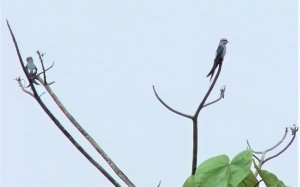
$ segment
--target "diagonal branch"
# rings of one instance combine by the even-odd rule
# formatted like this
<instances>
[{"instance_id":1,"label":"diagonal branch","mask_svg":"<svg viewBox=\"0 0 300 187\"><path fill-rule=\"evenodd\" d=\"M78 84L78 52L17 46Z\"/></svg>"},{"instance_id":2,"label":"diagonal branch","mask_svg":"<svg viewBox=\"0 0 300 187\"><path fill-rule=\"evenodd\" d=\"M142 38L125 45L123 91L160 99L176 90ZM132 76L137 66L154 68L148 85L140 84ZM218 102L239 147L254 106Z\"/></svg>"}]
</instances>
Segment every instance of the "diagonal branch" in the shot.
<instances>
[{"instance_id":1,"label":"diagonal branch","mask_svg":"<svg viewBox=\"0 0 300 187\"><path fill-rule=\"evenodd\" d=\"M168 109L173 112L179 115L187 118L192 119L192 116L190 115L185 114L174 109L168 105L160 98L155 89L155 87L153 84L152 88L153 86L153 90L154 92L156 97L160 102L162 104Z\"/></svg>"},{"instance_id":2,"label":"diagonal branch","mask_svg":"<svg viewBox=\"0 0 300 187\"><path fill-rule=\"evenodd\" d=\"M77 121L70 113L62 103L56 95L52 90L49 85L48 85L39 77L37 77L37 80L43 85L54 101L61 110L69 120L78 130L89 142L94 148L103 158L113 170L127 185L131 187L135 186L130 180L117 166L104 151L97 143L88 133Z\"/></svg>"},{"instance_id":3,"label":"diagonal branch","mask_svg":"<svg viewBox=\"0 0 300 187\"><path fill-rule=\"evenodd\" d=\"M31 79L29 77L26 70L17 44L16 40L9 24L8 19L7 21L7 25L9 29L18 57L23 70L26 76L29 81L31 89L32 89L33 93L35 99L44 111L50 118L61 131L77 149L94 165L110 182L115 186L119 187L120 185L108 172L91 157L78 143L71 135L61 124L57 119L46 106L40 98L33 84Z\"/></svg>"}]
</instances>

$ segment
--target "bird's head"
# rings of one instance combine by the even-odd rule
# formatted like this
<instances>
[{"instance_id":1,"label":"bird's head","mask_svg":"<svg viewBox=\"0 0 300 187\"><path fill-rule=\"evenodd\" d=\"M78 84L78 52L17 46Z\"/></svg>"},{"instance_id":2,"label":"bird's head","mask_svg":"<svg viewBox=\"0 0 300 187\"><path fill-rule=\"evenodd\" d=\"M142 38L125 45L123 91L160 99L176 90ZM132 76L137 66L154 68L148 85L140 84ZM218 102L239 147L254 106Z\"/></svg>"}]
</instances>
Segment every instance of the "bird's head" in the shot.
<instances>
[{"instance_id":1,"label":"bird's head","mask_svg":"<svg viewBox=\"0 0 300 187\"><path fill-rule=\"evenodd\" d=\"M33 58L31 57L27 57L26 60L28 63L33 63Z\"/></svg>"},{"instance_id":2,"label":"bird's head","mask_svg":"<svg viewBox=\"0 0 300 187\"><path fill-rule=\"evenodd\" d=\"M229 43L227 39L226 38L222 38L220 41L220 43L226 44Z\"/></svg>"}]
</instances>

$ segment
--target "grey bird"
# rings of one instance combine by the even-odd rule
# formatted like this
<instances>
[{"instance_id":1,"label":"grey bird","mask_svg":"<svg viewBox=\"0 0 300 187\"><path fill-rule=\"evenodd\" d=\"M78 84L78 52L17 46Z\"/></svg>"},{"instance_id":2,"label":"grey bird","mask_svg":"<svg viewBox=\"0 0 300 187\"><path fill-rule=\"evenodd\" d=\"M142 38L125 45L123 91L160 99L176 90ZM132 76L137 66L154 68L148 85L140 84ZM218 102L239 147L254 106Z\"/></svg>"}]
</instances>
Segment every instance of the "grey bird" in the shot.
<instances>
[{"instance_id":1,"label":"grey bird","mask_svg":"<svg viewBox=\"0 0 300 187\"><path fill-rule=\"evenodd\" d=\"M37 68L33 62L33 58L31 57L27 57L26 59L27 63L25 67L26 70L30 79L31 79L34 84L39 85L34 79L36 76L37 72Z\"/></svg>"},{"instance_id":2,"label":"grey bird","mask_svg":"<svg viewBox=\"0 0 300 187\"><path fill-rule=\"evenodd\" d=\"M224 57L226 53L226 45L228 42L229 41L225 38L222 38L219 43L219 45L216 51L216 56L214 60L214 63L212 68L208 74L207 77L211 76L210 79L211 80L217 67L218 67L218 65L222 63L224 59Z\"/></svg>"}]
</instances>

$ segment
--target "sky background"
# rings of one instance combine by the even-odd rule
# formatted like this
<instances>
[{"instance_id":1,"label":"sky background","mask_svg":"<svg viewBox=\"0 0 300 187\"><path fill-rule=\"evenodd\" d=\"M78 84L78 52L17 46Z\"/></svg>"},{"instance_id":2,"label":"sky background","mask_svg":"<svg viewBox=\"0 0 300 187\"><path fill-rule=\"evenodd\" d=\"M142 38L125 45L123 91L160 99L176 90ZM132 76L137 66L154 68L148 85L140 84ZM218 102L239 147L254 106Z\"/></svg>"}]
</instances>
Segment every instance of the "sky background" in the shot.
<instances>
[{"instance_id":1,"label":"sky background","mask_svg":"<svg viewBox=\"0 0 300 187\"><path fill-rule=\"evenodd\" d=\"M210 83L206 76L211 67L219 40L224 37L228 39L227 52L220 77L208 101L216 99L222 86L226 85L225 99L204 109L199 116L199 144L198 163L217 155L226 154L231 158L246 148L246 138L255 150L264 150L274 145L282 138L285 127L297 123L297 1L263 0L238 0L218 1L137 0L123 1L119 0L101 1L67 0L63 1L53 0L1 0L1 186L111 186L107 179L101 175L67 139L47 116L33 98L21 91L14 79L19 76L25 78L19 63L5 20L8 19L16 37L23 59L31 55L40 70L40 66L36 52L38 50L46 53L44 60L47 67L54 61L55 65L47 74L47 79L56 83L50 86L64 104L78 121L93 137L125 174L138 186L156 186L162 180L161 186L181 186L191 172L192 146L192 122L169 111L158 102L152 90L153 83L159 94L168 104L184 113L193 114L208 88ZM297 144L296 140L285 153L265 164L264 169L274 173L289 186L297 186ZM41 97L58 119L87 150L98 161L114 176L114 174L80 134L72 126L52 101L47 93ZM40 85L36 88L40 94L45 91ZM268 155L272 155L281 150L282 146ZM290 132L284 145L291 139Z\"/></svg>"}]
</instances>

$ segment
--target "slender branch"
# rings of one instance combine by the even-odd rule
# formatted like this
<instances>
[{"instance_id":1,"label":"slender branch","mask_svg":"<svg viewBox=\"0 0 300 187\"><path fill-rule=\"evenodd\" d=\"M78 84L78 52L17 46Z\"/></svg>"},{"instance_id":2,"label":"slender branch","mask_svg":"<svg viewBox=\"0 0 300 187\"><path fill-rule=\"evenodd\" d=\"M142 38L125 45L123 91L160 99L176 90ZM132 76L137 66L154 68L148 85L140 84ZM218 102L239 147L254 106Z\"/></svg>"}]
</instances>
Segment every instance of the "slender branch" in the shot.
<instances>
[{"instance_id":1,"label":"slender branch","mask_svg":"<svg viewBox=\"0 0 300 187\"><path fill-rule=\"evenodd\" d=\"M9 28L10 33L13 40L13 42L17 51L17 53L19 60L21 64L22 69L26 77L29 82L30 87L31 86L34 96L35 97L39 96L38 95L36 91L32 81L34 80L30 78L27 71L26 72L25 66L22 59L21 55L17 46L17 43L12 31L10 26L8 20L6 20L8 28Z\"/></svg>"},{"instance_id":2,"label":"slender branch","mask_svg":"<svg viewBox=\"0 0 300 187\"><path fill-rule=\"evenodd\" d=\"M285 139L287 135L288 131L288 128L286 126L285 132L283 137L277 144L270 148L265 151L268 152L274 149L280 145Z\"/></svg>"},{"instance_id":3,"label":"slender branch","mask_svg":"<svg viewBox=\"0 0 300 187\"><path fill-rule=\"evenodd\" d=\"M222 67L222 63L220 63L218 67L218 70L216 76L215 76L213 81L204 97L200 103L193 117L194 118L196 118L197 119L199 114L205 103L213 88L220 74Z\"/></svg>"},{"instance_id":4,"label":"slender branch","mask_svg":"<svg viewBox=\"0 0 300 187\"><path fill-rule=\"evenodd\" d=\"M25 89L25 88L21 81L24 80L19 77L18 76L15 80L17 81L19 86L22 90L24 92L28 94L34 98L34 95L32 93Z\"/></svg>"},{"instance_id":5,"label":"slender branch","mask_svg":"<svg viewBox=\"0 0 300 187\"><path fill-rule=\"evenodd\" d=\"M222 86L224 87L220 89L220 94L219 98L213 101L206 104L204 104L203 108L210 105L215 103L219 101L225 97L225 92L226 86Z\"/></svg>"},{"instance_id":6,"label":"slender branch","mask_svg":"<svg viewBox=\"0 0 300 187\"><path fill-rule=\"evenodd\" d=\"M18 57L23 70L30 84L31 89L32 89L35 100L38 102L41 107L50 118L61 131L77 149L94 165L110 182L115 186L119 187L120 185L117 181L112 178L108 172L106 172L104 168L100 165L85 151L61 124L55 117L42 101L39 96L33 84L31 79L29 77L26 70L17 44L16 40L9 24L8 19L7 21L7 25L9 29L11 36L13 40Z\"/></svg>"},{"instance_id":7,"label":"slender branch","mask_svg":"<svg viewBox=\"0 0 300 187\"><path fill-rule=\"evenodd\" d=\"M49 85L45 84L41 78L37 76L37 80L43 85L54 101L61 110L69 120L78 130L89 142L94 148L103 158L113 170L129 187L133 187L135 186L130 180L117 166L97 143L88 133L77 121L70 113L62 103L56 95L52 90Z\"/></svg>"},{"instance_id":8,"label":"slender branch","mask_svg":"<svg viewBox=\"0 0 300 187\"><path fill-rule=\"evenodd\" d=\"M43 71L37 74L33 79L37 78L39 75L44 74L45 77L45 72L49 70L54 66L54 61L51 66L48 68L44 70L43 68Z\"/></svg>"},{"instance_id":9,"label":"slender branch","mask_svg":"<svg viewBox=\"0 0 300 187\"><path fill-rule=\"evenodd\" d=\"M262 160L262 165L268 161L278 156L284 152L284 151L288 149L288 148L293 142L296 136L296 132L299 130L297 129L299 128L295 127L295 132L294 130L295 133L292 133L293 137L292 138L285 148L284 148L279 152L276 154L272 156L271 156L263 161ZM293 130L291 131L293 132Z\"/></svg>"},{"instance_id":10,"label":"slender branch","mask_svg":"<svg viewBox=\"0 0 300 187\"><path fill-rule=\"evenodd\" d=\"M190 115L185 114L174 109L168 105L160 98L155 89L155 87L153 84L152 88L153 86L153 90L157 99L159 100L161 104L171 111L179 115L187 118L192 119L192 116Z\"/></svg>"},{"instance_id":11,"label":"slender branch","mask_svg":"<svg viewBox=\"0 0 300 187\"><path fill-rule=\"evenodd\" d=\"M263 164L272 159L278 156L288 149L288 148L292 143L294 140L296 136L296 132L298 131L298 127L295 126L294 128L291 128L293 137L292 138L286 147L281 150L281 151L274 155L270 157L265 159L266 154L271 151L277 147L281 144L283 143L283 142L286 138L288 132L288 128L286 127L284 135L280 141L276 144L270 148L269 148L264 151L253 151L253 150L250 145L250 144L247 139L247 141L248 147L256 154L261 154L261 158L259 159L253 154L253 155L259 162L257 168L261 169L263 165ZM258 174L257 170L255 173L255 176L259 175Z\"/></svg>"},{"instance_id":12,"label":"slender branch","mask_svg":"<svg viewBox=\"0 0 300 187\"><path fill-rule=\"evenodd\" d=\"M42 66L44 78L44 81L47 85L46 76L44 65L42 58L43 57L41 56L45 54L41 54L40 51L37 51L37 53L38 55Z\"/></svg>"},{"instance_id":13,"label":"slender branch","mask_svg":"<svg viewBox=\"0 0 300 187\"><path fill-rule=\"evenodd\" d=\"M158 186L156 187L160 187L161 183L161 181L160 179Z\"/></svg>"},{"instance_id":14,"label":"slender branch","mask_svg":"<svg viewBox=\"0 0 300 187\"><path fill-rule=\"evenodd\" d=\"M261 161L255 154L251 155L259 162Z\"/></svg>"},{"instance_id":15,"label":"slender branch","mask_svg":"<svg viewBox=\"0 0 300 187\"><path fill-rule=\"evenodd\" d=\"M216 75L206 94L199 105L193 117L192 116L193 124L193 144L192 169L192 175L194 175L196 171L197 166L197 162L198 144L198 116L201 110L204 106L205 103L213 88L220 74L222 66L222 63L220 63L218 67L218 70Z\"/></svg>"},{"instance_id":16,"label":"slender branch","mask_svg":"<svg viewBox=\"0 0 300 187\"><path fill-rule=\"evenodd\" d=\"M193 147L192 166L192 175L194 175L196 171L197 166L197 162L198 142L198 116L201 110L201 109L218 101L222 98L224 98L225 86L221 89L220 98L212 102L205 104L205 103L213 88L220 74L222 66L222 62L221 61L218 67L218 70L214 79L207 92L202 100L199 105L194 115L193 116L186 114L185 114L174 109L164 102L159 96L155 89L155 87L153 84L153 90L157 99L159 100L161 104L174 113L175 113L181 116L191 119L193 122Z\"/></svg>"},{"instance_id":17,"label":"slender branch","mask_svg":"<svg viewBox=\"0 0 300 187\"><path fill-rule=\"evenodd\" d=\"M285 139L288 132L288 130L286 126L285 132L281 140L276 144L270 148L267 149L263 151L254 151L252 148L253 153L258 154L262 154L266 152L269 152L279 146ZM250 145L247 139L247 143L250 148Z\"/></svg>"},{"instance_id":18,"label":"slender branch","mask_svg":"<svg viewBox=\"0 0 300 187\"><path fill-rule=\"evenodd\" d=\"M252 152L254 152L250 145L249 141L247 140L246 140L248 147L248 148L252 150ZM254 154L251 155L256 159L257 159L258 162L260 162L260 159ZM262 154L262 153L261 152L261 154ZM253 161L254 163L254 160Z\"/></svg>"}]
</instances>

